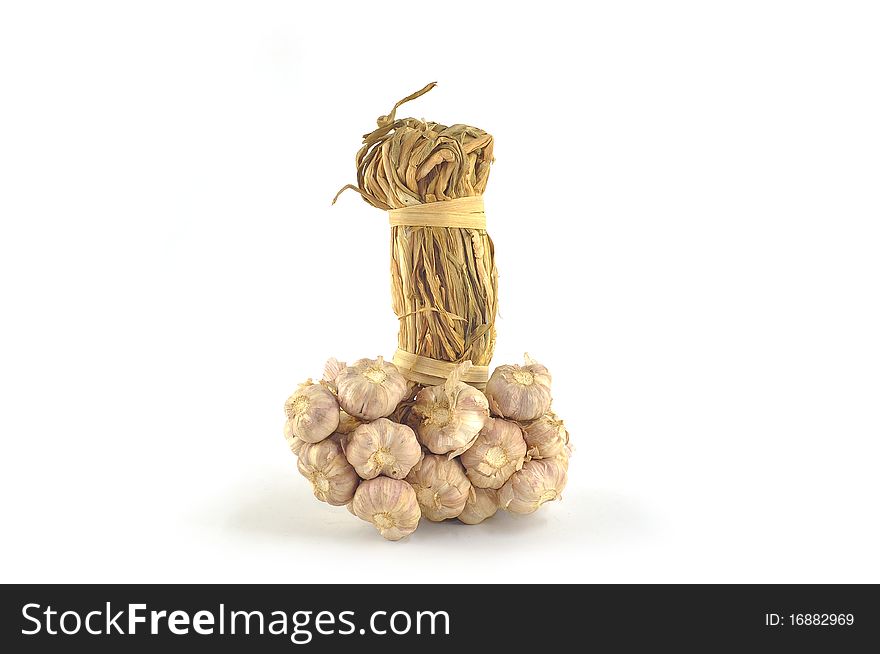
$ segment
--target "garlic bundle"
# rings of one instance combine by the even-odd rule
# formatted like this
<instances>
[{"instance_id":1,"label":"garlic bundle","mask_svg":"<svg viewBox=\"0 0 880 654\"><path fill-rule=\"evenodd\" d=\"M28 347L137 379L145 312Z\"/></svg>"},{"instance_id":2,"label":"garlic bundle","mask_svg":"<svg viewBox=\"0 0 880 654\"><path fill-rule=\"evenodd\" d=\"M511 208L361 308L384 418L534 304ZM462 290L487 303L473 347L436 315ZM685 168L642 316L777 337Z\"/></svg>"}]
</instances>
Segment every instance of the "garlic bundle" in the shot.
<instances>
[{"instance_id":1,"label":"garlic bundle","mask_svg":"<svg viewBox=\"0 0 880 654\"><path fill-rule=\"evenodd\" d=\"M473 488L466 503L464 508L457 519L466 524L473 525L478 524L491 517L497 512L498 506L497 491L492 489L477 488Z\"/></svg>"},{"instance_id":2,"label":"garlic bundle","mask_svg":"<svg viewBox=\"0 0 880 654\"><path fill-rule=\"evenodd\" d=\"M536 362L526 353L524 366L514 365L504 365L496 367L487 383L486 396L493 413L499 416L520 421L527 421L537 419L549 410L551 402L550 388L551 384L551 376L547 368Z\"/></svg>"},{"instance_id":3,"label":"garlic bundle","mask_svg":"<svg viewBox=\"0 0 880 654\"><path fill-rule=\"evenodd\" d=\"M292 395L288 399L285 404L285 411L290 422L292 433L299 438L308 443L316 443L333 434L339 424L339 405L333 393L326 387L308 380Z\"/></svg>"},{"instance_id":4,"label":"garlic bundle","mask_svg":"<svg viewBox=\"0 0 880 654\"><path fill-rule=\"evenodd\" d=\"M421 462L415 465L406 478L414 490L422 513L429 520L437 522L459 516L464 508L472 487L466 476L462 466L457 460L431 454L425 456Z\"/></svg>"},{"instance_id":5,"label":"garlic bundle","mask_svg":"<svg viewBox=\"0 0 880 654\"><path fill-rule=\"evenodd\" d=\"M335 506L344 505L351 501L360 480L354 469L345 458L341 445L333 439L327 439L318 443L304 445L300 451L297 465L299 472L311 482L315 498Z\"/></svg>"},{"instance_id":6,"label":"garlic bundle","mask_svg":"<svg viewBox=\"0 0 880 654\"><path fill-rule=\"evenodd\" d=\"M413 532L418 525L421 514L415 491L406 481L377 476L376 478L362 482L355 493L354 498L349 508L352 513L363 520L371 522L383 537L391 541L399 540Z\"/></svg>"},{"instance_id":7,"label":"garlic bundle","mask_svg":"<svg viewBox=\"0 0 880 654\"><path fill-rule=\"evenodd\" d=\"M523 433L528 449L529 456L536 459L551 458L561 455L567 446L569 439L569 435L562 420L552 412L549 412L523 427Z\"/></svg>"},{"instance_id":8,"label":"garlic bundle","mask_svg":"<svg viewBox=\"0 0 880 654\"><path fill-rule=\"evenodd\" d=\"M513 513L526 514L534 512L545 502L558 499L567 482L567 464L559 459L542 459L540 460L530 460L505 483L498 493L499 506Z\"/></svg>"},{"instance_id":9,"label":"garlic bundle","mask_svg":"<svg viewBox=\"0 0 880 654\"><path fill-rule=\"evenodd\" d=\"M349 435L345 448L345 455L360 477L367 480L383 475L396 479L405 478L414 465L420 461L423 455L422 450L412 429L405 425L395 423L385 418L379 418L373 422L360 425Z\"/></svg>"},{"instance_id":10,"label":"garlic bundle","mask_svg":"<svg viewBox=\"0 0 880 654\"><path fill-rule=\"evenodd\" d=\"M572 450L564 423L549 408L550 373L526 356L526 366L499 366L488 380L487 395L460 380L471 367L469 360L454 366L444 384L426 387L407 381L393 363L363 358L351 366L330 358L320 383L306 382L285 402L284 436L292 452L298 456L297 470L310 481L315 497L332 505L345 505L350 513L372 524L385 539L400 540L415 531L422 516L434 523L454 518L471 526L482 522L504 509L512 513L532 513L544 503L558 498L567 481L568 460Z\"/></svg>"},{"instance_id":11,"label":"garlic bundle","mask_svg":"<svg viewBox=\"0 0 880 654\"><path fill-rule=\"evenodd\" d=\"M340 405L349 415L366 420L373 420L390 415L407 394L409 384L394 364L385 362L381 356L374 360L362 358L338 374L333 382L336 387Z\"/></svg>"},{"instance_id":12,"label":"garlic bundle","mask_svg":"<svg viewBox=\"0 0 880 654\"><path fill-rule=\"evenodd\" d=\"M284 429L284 437L291 451L298 456L305 442L294 434L292 430L292 422L288 420L285 424Z\"/></svg>"},{"instance_id":13,"label":"garlic bundle","mask_svg":"<svg viewBox=\"0 0 880 654\"><path fill-rule=\"evenodd\" d=\"M418 394L412 408L410 418L421 443L435 454L448 454L450 458L457 456L471 447L489 417L488 402L483 392L459 380L471 366L470 362L464 362L452 372L445 384L423 388Z\"/></svg>"},{"instance_id":14,"label":"garlic bundle","mask_svg":"<svg viewBox=\"0 0 880 654\"><path fill-rule=\"evenodd\" d=\"M501 488L514 472L522 468L527 448L522 431L516 423L498 418L489 418L473 445L461 455L461 462L466 469L468 478L475 487L494 489Z\"/></svg>"}]
</instances>

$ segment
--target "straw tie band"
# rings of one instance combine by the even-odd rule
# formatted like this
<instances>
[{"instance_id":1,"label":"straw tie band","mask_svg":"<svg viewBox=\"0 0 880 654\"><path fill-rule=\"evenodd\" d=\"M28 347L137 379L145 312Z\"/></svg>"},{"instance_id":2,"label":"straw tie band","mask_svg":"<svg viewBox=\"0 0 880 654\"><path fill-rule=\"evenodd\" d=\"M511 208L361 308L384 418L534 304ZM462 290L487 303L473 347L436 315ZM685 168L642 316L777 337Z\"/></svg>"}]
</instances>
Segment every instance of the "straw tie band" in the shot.
<instances>
[{"instance_id":1,"label":"straw tie band","mask_svg":"<svg viewBox=\"0 0 880 654\"><path fill-rule=\"evenodd\" d=\"M459 364L450 362L433 359L417 355L398 349L393 356L392 361L408 379L423 385L439 385L445 383L450 374ZM484 388L488 380L489 366L472 366L462 377L462 381L479 388Z\"/></svg>"},{"instance_id":2,"label":"straw tie band","mask_svg":"<svg viewBox=\"0 0 880 654\"><path fill-rule=\"evenodd\" d=\"M418 204L399 209L393 209L388 211L390 225L398 226L443 227L486 230L486 221L482 196L470 196L451 200L422 204Z\"/></svg>"}]
</instances>

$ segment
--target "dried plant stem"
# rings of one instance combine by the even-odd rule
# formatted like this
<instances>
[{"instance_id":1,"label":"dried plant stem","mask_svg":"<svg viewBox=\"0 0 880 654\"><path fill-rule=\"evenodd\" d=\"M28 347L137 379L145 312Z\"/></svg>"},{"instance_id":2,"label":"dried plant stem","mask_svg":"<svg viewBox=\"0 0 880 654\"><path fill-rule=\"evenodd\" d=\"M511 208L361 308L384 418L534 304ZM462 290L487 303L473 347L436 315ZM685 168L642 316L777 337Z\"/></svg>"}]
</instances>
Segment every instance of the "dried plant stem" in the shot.
<instances>
[{"instance_id":1,"label":"dried plant stem","mask_svg":"<svg viewBox=\"0 0 880 654\"><path fill-rule=\"evenodd\" d=\"M484 230L469 230L457 228L394 226L391 236L392 307L400 321L398 347L408 352L435 359L452 362L470 360L476 365L489 365L496 341L494 323L497 310L497 273L494 263L494 248L489 236Z\"/></svg>"},{"instance_id":2,"label":"dried plant stem","mask_svg":"<svg viewBox=\"0 0 880 654\"><path fill-rule=\"evenodd\" d=\"M400 321L398 347L419 356L455 363L470 359L476 366L489 365L494 350L497 303L497 272L494 261L494 246L486 230L455 227L392 226L391 238L392 307ZM378 118L378 128L364 137L363 146L357 154L358 184L354 189L371 205L386 210L483 195L492 161L493 140L491 135L477 128L460 124L449 126L410 118L395 119L399 105L431 91L432 83L397 103L389 114Z\"/></svg>"}]
</instances>

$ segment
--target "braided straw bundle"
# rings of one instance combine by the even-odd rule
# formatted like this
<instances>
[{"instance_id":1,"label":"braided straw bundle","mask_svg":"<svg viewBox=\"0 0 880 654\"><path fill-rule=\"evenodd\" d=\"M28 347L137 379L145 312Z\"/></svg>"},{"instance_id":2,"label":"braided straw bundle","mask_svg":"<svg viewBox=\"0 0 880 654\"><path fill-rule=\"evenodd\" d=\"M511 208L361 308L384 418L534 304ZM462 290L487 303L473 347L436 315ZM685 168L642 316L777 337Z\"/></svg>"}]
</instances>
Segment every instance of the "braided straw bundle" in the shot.
<instances>
[{"instance_id":1,"label":"braided straw bundle","mask_svg":"<svg viewBox=\"0 0 880 654\"><path fill-rule=\"evenodd\" d=\"M358 185L342 187L355 190L372 206L388 211L391 218L391 253L392 307L399 320L398 352L394 360L408 378L419 383L437 383L445 379L454 364L469 360L474 365L465 381L483 387L495 344L495 321L497 310L497 272L494 261L494 246L485 228L481 197L487 184L493 149L493 137L481 129L461 124L449 126L410 118L396 119L397 108L433 89L434 82L396 103L389 114L378 119L378 128L366 135L356 157Z\"/></svg>"}]
</instances>

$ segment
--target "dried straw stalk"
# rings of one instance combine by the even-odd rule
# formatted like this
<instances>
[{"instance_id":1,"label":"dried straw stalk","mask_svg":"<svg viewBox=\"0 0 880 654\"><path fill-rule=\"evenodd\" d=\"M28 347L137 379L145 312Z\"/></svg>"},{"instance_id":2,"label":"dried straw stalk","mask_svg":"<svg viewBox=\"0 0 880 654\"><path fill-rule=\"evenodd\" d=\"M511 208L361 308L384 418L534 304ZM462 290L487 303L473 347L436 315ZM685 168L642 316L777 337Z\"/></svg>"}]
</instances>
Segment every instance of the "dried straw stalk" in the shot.
<instances>
[{"instance_id":1,"label":"dried straw stalk","mask_svg":"<svg viewBox=\"0 0 880 654\"><path fill-rule=\"evenodd\" d=\"M497 273L492 240L485 230L454 227L436 227L392 226L391 238L392 307L400 322L398 346L401 350L437 360L456 363L470 359L475 366L488 366L494 350L497 303ZM450 126L410 118L396 119L395 114L399 106L428 92L436 85L432 83L397 103L389 114L378 119L378 128L366 136L356 158L358 184L344 187L353 189L374 207L387 210L482 195L487 183L493 148L493 137L479 128L458 124Z\"/></svg>"}]
</instances>

